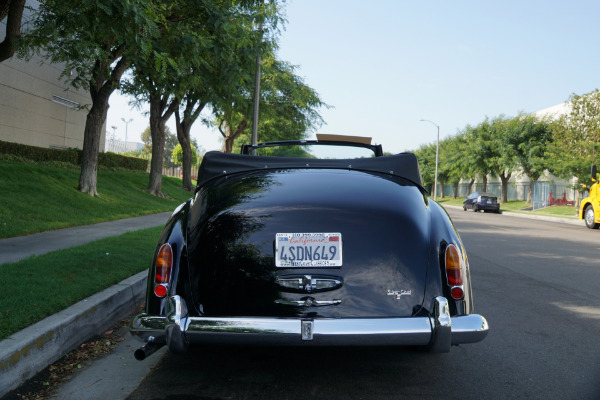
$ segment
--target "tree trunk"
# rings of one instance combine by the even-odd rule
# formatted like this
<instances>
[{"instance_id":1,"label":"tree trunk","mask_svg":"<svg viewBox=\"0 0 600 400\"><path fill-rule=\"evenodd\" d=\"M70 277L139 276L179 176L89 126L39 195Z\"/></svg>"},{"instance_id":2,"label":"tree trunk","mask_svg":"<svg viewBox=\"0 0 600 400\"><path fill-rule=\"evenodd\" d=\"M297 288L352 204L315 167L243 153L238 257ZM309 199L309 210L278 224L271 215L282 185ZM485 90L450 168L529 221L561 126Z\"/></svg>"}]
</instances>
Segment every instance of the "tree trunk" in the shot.
<instances>
[{"instance_id":1,"label":"tree trunk","mask_svg":"<svg viewBox=\"0 0 600 400\"><path fill-rule=\"evenodd\" d=\"M226 138L225 136L224 144L222 150L225 153L232 153L233 147L233 143L235 139L235 138L231 136L227 136Z\"/></svg>"},{"instance_id":2,"label":"tree trunk","mask_svg":"<svg viewBox=\"0 0 600 400\"><path fill-rule=\"evenodd\" d=\"M231 153L233 149L233 145L236 138L240 136L243 133L247 126L247 122L244 118L233 132L230 125L226 120L225 123L225 132L221 129L223 122L219 125L219 129L224 139L224 144L222 150L225 153Z\"/></svg>"},{"instance_id":3,"label":"tree trunk","mask_svg":"<svg viewBox=\"0 0 600 400\"><path fill-rule=\"evenodd\" d=\"M503 204L507 203L508 182L512 175L512 172L506 172L507 170L506 171L498 176L500 177L502 184L502 202Z\"/></svg>"},{"instance_id":4,"label":"tree trunk","mask_svg":"<svg viewBox=\"0 0 600 400\"><path fill-rule=\"evenodd\" d=\"M443 177L440 177L440 198L444 199L444 191L445 181Z\"/></svg>"},{"instance_id":5,"label":"tree trunk","mask_svg":"<svg viewBox=\"0 0 600 400\"><path fill-rule=\"evenodd\" d=\"M192 161L192 153L190 135L191 125L184 119L182 122L178 112L175 113L176 121L176 125L177 137L182 149L183 162L182 169L182 186L184 190L192 191L193 189L191 173Z\"/></svg>"},{"instance_id":6,"label":"tree trunk","mask_svg":"<svg viewBox=\"0 0 600 400\"><path fill-rule=\"evenodd\" d=\"M86 118L86 123L84 131L84 139L81 163L81 171L79 181L78 190L93 196L97 196L97 177L98 161L100 142L102 132L102 128L106 120L108 108L109 108L108 97L102 96L98 96Z\"/></svg>"},{"instance_id":7,"label":"tree trunk","mask_svg":"<svg viewBox=\"0 0 600 400\"><path fill-rule=\"evenodd\" d=\"M473 179L471 179L468 186L467 191L466 197L467 197L471 194L471 190L475 180Z\"/></svg>"},{"instance_id":8,"label":"tree trunk","mask_svg":"<svg viewBox=\"0 0 600 400\"><path fill-rule=\"evenodd\" d=\"M526 199L528 205L532 205L532 199L534 182L539 178L540 174L535 174L537 175L528 175L530 181L529 182L527 197L527 201Z\"/></svg>"},{"instance_id":9,"label":"tree trunk","mask_svg":"<svg viewBox=\"0 0 600 400\"><path fill-rule=\"evenodd\" d=\"M482 188L482 192L486 192L487 190L487 174L484 174L482 178L482 183L483 187Z\"/></svg>"},{"instance_id":10,"label":"tree trunk","mask_svg":"<svg viewBox=\"0 0 600 400\"><path fill-rule=\"evenodd\" d=\"M152 140L152 154L150 176L147 191L155 196L166 197L162 192L162 175L165 141L165 127L166 123L173 113L177 108L179 104L177 100L173 100L167 109L167 99L163 99L162 94L155 94L150 96L150 128Z\"/></svg>"},{"instance_id":11,"label":"tree trunk","mask_svg":"<svg viewBox=\"0 0 600 400\"><path fill-rule=\"evenodd\" d=\"M12 57L14 55L16 47L15 39L20 35L22 18L24 8L26 0L8 0L0 3L3 6L0 10L0 22L6 17L5 39L0 44L0 62Z\"/></svg>"},{"instance_id":12,"label":"tree trunk","mask_svg":"<svg viewBox=\"0 0 600 400\"><path fill-rule=\"evenodd\" d=\"M194 188L192 184L191 170L193 157L192 152L190 134L191 128L205 105L205 103L200 103L198 107L194 110L195 102L187 102L186 108L183 114L183 119L180 118L179 111L175 112L177 137L183 151L183 176L182 185L184 190L192 191Z\"/></svg>"},{"instance_id":13,"label":"tree trunk","mask_svg":"<svg viewBox=\"0 0 600 400\"><path fill-rule=\"evenodd\" d=\"M458 181L454 183L454 188L453 197L451 198L455 199L457 198L459 185L459 181Z\"/></svg>"},{"instance_id":14,"label":"tree trunk","mask_svg":"<svg viewBox=\"0 0 600 400\"><path fill-rule=\"evenodd\" d=\"M161 115L161 97L160 96L152 96L150 100L150 127L152 142L152 154L149 181L147 191L155 196L166 197L161 193L162 185L162 174L164 151L165 139L164 124L161 124L160 113Z\"/></svg>"},{"instance_id":15,"label":"tree trunk","mask_svg":"<svg viewBox=\"0 0 600 400\"><path fill-rule=\"evenodd\" d=\"M86 125L84 131L84 139L81 166L81 172L79 181L78 190L93 196L97 196L97 179L98 159L100 140L102 133L102 128L106 120L109 106L109 98L119 84L121 78L123 74L129 67L130 63L125 57L121 57L113 69L108 79L102 78L104 70L100 61L97 62L89 84L89 88L92 101L92 106L86 118Z\"/></svg>"}]
</instances>

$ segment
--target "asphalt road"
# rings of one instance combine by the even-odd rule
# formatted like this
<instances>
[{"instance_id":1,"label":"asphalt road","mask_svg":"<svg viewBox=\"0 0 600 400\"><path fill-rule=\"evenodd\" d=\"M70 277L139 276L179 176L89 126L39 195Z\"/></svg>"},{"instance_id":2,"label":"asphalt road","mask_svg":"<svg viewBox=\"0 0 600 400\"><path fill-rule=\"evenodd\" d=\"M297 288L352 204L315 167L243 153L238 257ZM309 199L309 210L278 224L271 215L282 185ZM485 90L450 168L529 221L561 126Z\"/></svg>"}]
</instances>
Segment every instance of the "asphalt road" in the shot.
<instances>
[{"instance_id":1,"label":"asphalt road","mask_svg":"<svg viewBox=\"0 0 600 400\"><path fill-rule=\"evenodd\" d=\"M486 316L492 329L484 342L452 348L450 354L432 354L408 348L357 348L302 349L294 348L200 348L185 356L167 354L159 365L129 398L133 400L142 399L479 399L600 399L600 393L600 242L600 232L576 226L498 215L449 210L468 252L474 290L476 312Z\"/></svg>"}]
</instances>

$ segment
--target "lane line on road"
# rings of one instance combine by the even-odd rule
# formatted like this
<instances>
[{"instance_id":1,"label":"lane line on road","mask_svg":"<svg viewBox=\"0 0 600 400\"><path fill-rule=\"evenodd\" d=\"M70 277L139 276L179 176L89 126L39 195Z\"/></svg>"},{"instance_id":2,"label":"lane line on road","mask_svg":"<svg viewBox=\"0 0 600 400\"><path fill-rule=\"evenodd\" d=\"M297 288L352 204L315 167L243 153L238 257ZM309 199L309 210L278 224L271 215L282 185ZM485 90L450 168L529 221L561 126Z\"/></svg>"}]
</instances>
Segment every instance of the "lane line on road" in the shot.
<instances>
[{"instance_id":1,"label":"lane line on road","mask_svg":"<svg viewBox=\"0 0 600 400\"><path fill-rule=\"evenodd\" d=\"M495 228L507 231L514 231L514 229L512 229L496 226L492 225L488 225L490 226L488 227Z\"/></svg>"}]
</instances>

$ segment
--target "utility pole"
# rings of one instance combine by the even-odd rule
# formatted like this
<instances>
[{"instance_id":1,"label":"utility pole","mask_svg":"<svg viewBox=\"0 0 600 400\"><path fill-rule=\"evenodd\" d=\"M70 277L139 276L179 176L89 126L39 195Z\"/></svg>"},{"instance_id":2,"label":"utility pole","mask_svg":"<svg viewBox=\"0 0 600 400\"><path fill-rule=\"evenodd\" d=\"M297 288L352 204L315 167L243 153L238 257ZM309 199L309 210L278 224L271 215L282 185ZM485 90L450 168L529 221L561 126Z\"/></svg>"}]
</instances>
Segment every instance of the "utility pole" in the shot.
<instances>
[{"instance_id":1,"label":"utility pole","mask_svg":"<svg viewBox=\"0 0 600 400\"><path fill-rule=\"evenodd\" d=\"M262 20L258 26L260 36L256 61L257 66L255 78L254 97L252 127L251 144L255 146L258 142L258 132L257 134L258 126L259 111L260 89L261 67L261 62L262 58L260 46L262 42L263 28Z\"/></svg>"}]
</instances>

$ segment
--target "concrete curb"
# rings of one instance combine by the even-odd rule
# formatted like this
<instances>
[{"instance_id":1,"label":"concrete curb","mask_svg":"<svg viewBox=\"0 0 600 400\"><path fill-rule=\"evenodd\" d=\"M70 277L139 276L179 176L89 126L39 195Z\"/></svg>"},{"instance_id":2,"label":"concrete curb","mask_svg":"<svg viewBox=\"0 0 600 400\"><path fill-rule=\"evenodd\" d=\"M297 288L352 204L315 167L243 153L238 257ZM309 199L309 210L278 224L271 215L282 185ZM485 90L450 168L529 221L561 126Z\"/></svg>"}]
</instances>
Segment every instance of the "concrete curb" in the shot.
<instances>
[{"instance_id":1,"label":"concrete curb","mask_svg":"<svg viewBox=\"0 0 600 400\"><path fill-rule=\"evenodd\" d=\"M0 397L17 388L52 363L62 357L82 343L128 315L136 307L144 302L146 289L147 271L143 271L113 286L83 300L70 307L18 332L4 340L0 341Z\"/></svg>"},{"instance_id":2,"label":"concrete curb","mask_svg":"<svg viewBox=\"0 0 600 400\"><path fill-rule=\"evenodd\" d=\"M573 219L568 218L554 217L534 215L530 215L521 213L507 212L503 212L503 214L508 216L515 217L533 219L567 224L580 226L585 228L585 221L573 218Z\"/></svg>"}]
</instances>

